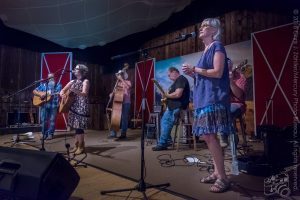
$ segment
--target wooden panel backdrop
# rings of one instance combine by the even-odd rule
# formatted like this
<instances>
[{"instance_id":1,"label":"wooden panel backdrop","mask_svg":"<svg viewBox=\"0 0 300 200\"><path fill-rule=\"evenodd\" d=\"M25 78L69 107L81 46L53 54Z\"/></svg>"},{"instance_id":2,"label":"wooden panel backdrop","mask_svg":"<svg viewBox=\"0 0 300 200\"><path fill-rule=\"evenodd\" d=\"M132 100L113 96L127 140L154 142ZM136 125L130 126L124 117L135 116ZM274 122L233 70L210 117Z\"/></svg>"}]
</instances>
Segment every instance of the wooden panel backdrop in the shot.
<instances>
[{"instance_id":1,"label":"wooden panel backdrop","mask_svg":"<svg viewBox=\"0 0 300 200\"><path fill-rule=\"evenodd\" d=\"M39 79L40 71L40 54L38 53L22 49L3 45L0 45L0 96L3 97L14 93L18 90L28 85L34 81ZM7 125L8 120L7 113L17 113L18 109L18 103L20 99L20 112L29 112L31 109L31 101L32 87L26 91L23 92L18 95L11 98L7 99L0 98L0 107L1 111L0 116L0 126L2 127ZM37 112L34 108L33 113ZM29 114L28 116L28 123L29 121Z\"/></svg>"},{"instance_id":2,"label":"wooden panel backdrop","mask_svg":"<svg viewBox=\"0 0 300 200\"><path fill-rule=\"evenodd\" d=\"M19 89L39 78L40 70L40 53L18 48L1 45L0 48L0 96L10 93ZM257 31L284 24L292 21L291 16L286 16L271 12L242 10L227 13L219 17L224 29L223 36L223 41L225 45L250 40L251 33ZM98 64L82 62L88 65L90 71L89 78L91 82L90 99L91 117L90 124L90 128L95 129L102 129L106 128L105 113L105 107L108 99L108 95L112 90L115 78L113 74L103 74L103 68L112 67L111 65L103 66ZM195 38L190 38L184 42L179 43L149 51L149 56L161 60L169 58L192 53L203 50L203 45ZM198 23L177 31L155 38L145 43L142 47L152 47L173 40L181 33L190 33L197 30ZM6 112L11 109L8 104L1 99L1 104L0 125L3 126L6 122ZM22 95L22 99L29 101L32 92L30 91ZM73 59L73 66L81 62L75 52ZM134 84L134 69L132 68L128 71L131 80ZM17 101L13 98L12 102Z\"/></svg>"}]
</instances>

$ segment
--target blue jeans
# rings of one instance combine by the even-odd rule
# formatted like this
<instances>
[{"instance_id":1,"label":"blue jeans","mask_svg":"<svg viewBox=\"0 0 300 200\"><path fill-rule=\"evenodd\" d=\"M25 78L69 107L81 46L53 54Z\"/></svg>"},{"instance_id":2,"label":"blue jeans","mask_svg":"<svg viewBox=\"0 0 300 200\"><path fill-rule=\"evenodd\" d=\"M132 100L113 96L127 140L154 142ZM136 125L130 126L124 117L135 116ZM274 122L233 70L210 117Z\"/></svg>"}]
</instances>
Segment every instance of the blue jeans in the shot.
<instances>
[{"instance_id":1,"label":"blue jeans","mask_svg":"<svg viewBox=\"0 0 300 200\"><path fill-rule=\"evenodd\" d=\"M168 109L165 111L161 120L161 133L160 138L158 144L158 146L165 147L167 147L170 142L172 142L171 132L176 119L177 119L178 115L179 117L180 108L179 108L172 110L172 111Z\"/></svg>"},{"instance_id":2,"label":"blue jeans","mask_svg":"<svg viewBox=\"0 0 300 200\"><path fill-rule=\"evenodd\" d=\"M243 113L245 108L244 107L242 104L235 103L231 103L230 107L230 111L232 123L234 123L234 121L237 117ZM235 124L232 124L232 128L233 132L232 134L234 134L234 140L235 140L234 142L236 146L237 146L237 145L239 141L234 125ZM228 140L228 136L224 136L224 134L221 134L222 140L226 141Z\"/></svg>"},{"instance_id":3,"label":"blue jeans","mask_svg":"<svg viewBox=\"0 0 300 200\"><path fill-rule=\"evenodd\" d=\"M53 135L55 130L55 124L57 112L57 107L52 107L51 105L47 105L47 104L43 106L42 105L41 112L41 118L40 116L42 127L42 133L45 135L43 136Z\"/></svg>"},{"instance_id":4,"label":"blue jeans","mask_svg":"<svg viewBox=\"0 0 300 200\"><path fill-rule=\"evenodd\" d=\"M230 108L231 118L234 119L238 116L242 114L243 110L242 112L243 108L243 105L235 103L231 103Z\"/></svg>"},{"instance_id":5,"label":"blue jeans","mask_svg":"<svg viewBox=\"0 0 300 200\"><path fill-rule=\"evenodd\" d=\"M128 103L124 103L123 105L122 103L122 112L120 128L121 128L121 134L122 136L126 136L126 134L128 127L128 123L129 117L130 105L132 104ZM115 137L117 136L117 133L116 132L112 130L110 136Z\"/></svg>"}]
</instances>

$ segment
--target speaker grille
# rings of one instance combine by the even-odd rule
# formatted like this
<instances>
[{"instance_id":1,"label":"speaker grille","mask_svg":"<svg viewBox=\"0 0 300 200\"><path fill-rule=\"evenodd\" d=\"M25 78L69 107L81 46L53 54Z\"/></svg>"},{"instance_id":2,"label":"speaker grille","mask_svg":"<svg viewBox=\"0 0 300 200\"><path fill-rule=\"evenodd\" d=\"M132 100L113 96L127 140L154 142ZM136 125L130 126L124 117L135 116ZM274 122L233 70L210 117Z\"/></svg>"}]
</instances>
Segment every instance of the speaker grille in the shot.
<instances>
[{"instance_id":1,"label":"speaker grille","mask_svg":"<svg viewBox=\"0 0 300 200\"><path fill-rule=\"evenodd\" d=\"M0 193L16 198L27 199L41 199L45 200L50 199L54 199L58 200L63 199L68 199L68 198L77 186L80 178L78 174L72 166L65 160L63 156L57 153L12 148L0 147ZM1 170L1 163L11 163L19 167L14 175L6 173L6 169ZM11 187L8 187L7 183L11 183Z\"/></svg>"}]
</instances>

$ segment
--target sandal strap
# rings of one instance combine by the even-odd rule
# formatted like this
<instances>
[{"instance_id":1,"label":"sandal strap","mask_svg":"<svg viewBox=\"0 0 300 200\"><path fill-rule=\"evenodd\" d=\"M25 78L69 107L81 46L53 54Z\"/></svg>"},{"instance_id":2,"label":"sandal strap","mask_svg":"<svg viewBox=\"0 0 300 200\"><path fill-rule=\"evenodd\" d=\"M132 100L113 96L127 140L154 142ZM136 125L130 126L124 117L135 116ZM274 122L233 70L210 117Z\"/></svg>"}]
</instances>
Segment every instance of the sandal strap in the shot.
<instances>
[{"instance_id":1,"label":"sandal strap","mask_svg":"<svg viewBox=\"0 0 300 200\"><path fill-rule=\"evenodd\" d=\"M215 183L217 183L215 184L221 187L225 187L229 184L223 179L217 179Z\"/></svg>"},{"instance_id":2,"label":"sandal strap","mask_svg":"<svg viewBox=\"0 0 300 200\"><path fill-rule=\"evenodd\" d=\"M215 181L218 179L212 174L210 175L209 175L205 177L201 178L200 182L205 183L210 183Z\"/></svg>"},{"instance_id":3,"label":"sandal strap","mask_svg":"<svg viewBox=\"0 0 300 200\"><path fill-rule=\"evenodd\" d=\"M210 191L213 192L223 192L227 190L230 186L230 182L227 181L223 179L217 179L213 185L211 187ZM212 189L212 187L216 188L217 190Z\"/></svg>"}]
</instances>

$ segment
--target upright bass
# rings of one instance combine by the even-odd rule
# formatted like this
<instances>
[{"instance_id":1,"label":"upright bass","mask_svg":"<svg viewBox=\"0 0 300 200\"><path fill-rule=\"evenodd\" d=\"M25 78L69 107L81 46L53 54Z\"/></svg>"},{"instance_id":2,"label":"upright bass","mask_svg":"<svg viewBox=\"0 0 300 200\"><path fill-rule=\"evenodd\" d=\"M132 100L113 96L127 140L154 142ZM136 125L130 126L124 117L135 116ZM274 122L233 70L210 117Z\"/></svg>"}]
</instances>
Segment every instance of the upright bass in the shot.
<instances>
[{"instance_id":1,"label":"upright bass","mask_svg":"<svg viewBox=\"0 0 300 200\"><path fill-rule=\"evenodd\" d=\"M118 83L120 82L118 78L117 80L112 93L114 94L112 96L111 94L106 109L106 113L108 124L109 130L114 130L112 131L118 132L120 128L121 119L122 111L122 107L124 94L123 87ZM120 75L121 73L125 73L126 71L129 67L128 63L125 63L123 69L119 71L116 75ZM112 101L112 106L111 108L109 107L111 103ZM110 112L110 116L109 114Z\"/></svg>"}]
</instances>

